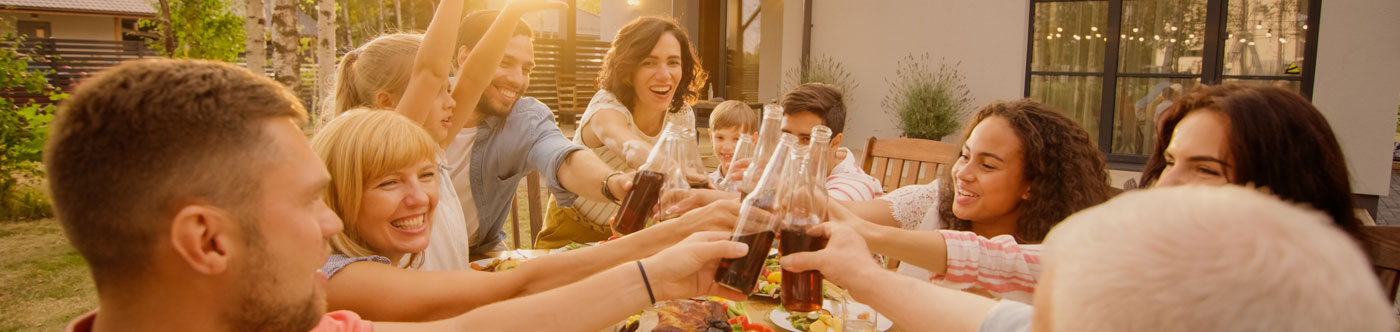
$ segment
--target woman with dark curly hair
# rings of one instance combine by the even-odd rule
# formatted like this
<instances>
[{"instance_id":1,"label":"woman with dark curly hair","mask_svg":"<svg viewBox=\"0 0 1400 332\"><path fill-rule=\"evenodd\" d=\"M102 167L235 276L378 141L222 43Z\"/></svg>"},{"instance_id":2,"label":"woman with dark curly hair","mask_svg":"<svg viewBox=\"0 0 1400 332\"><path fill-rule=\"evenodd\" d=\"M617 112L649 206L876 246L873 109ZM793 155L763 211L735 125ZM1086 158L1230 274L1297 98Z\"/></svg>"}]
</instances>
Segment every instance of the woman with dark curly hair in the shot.
<instances>
[{"instance_id":1,"label":"woman with dark curly hair","mask_svg":"<svg viewBox=\"0 0 1400 332\"><path fill-rule=\"evenodd\" d=\"M1107 200L1115 192L1109 185L1104 157L1080 125L1048 106L1029 99L994 103L980 109L965 128L962 151L954 165L939 179L930 184L902 187L876 200L861 202L842 202L851 210L833 209L832 221L848 224L866 238L873 251L923 268L934 274L932 280L954 288L975 288L1006 299L1028 302L1040 272L1038 246L1051 227L1075 212Z\"/></svg>"},{"instance_id":2,"label":"woman with dark curly hair","mask_svg":"<svg viewBox=\"0 0 1400 332\"><path fill-rule=\"evenodd\" d=\"M1360 221L1356 218L1348 170L1339 144L1325 117L1307 100L1293 91L1273 86L1248 86L1231 84L1198 89L1178 100L1161 115L1154 151L1147 163L1141 179L1143 185L1170 186L1192 184L1220 185L1230 184L1259 186L1286 200L1307 204L1330 215L1337 226L1359 240Z\"/></svg>"},{"instance_id":3,"label":"woman with dark curly hair","mask_svg":"<svg viewBox=\"0 0 1400 332\"><path fill-rule=\"evenodd\" d=\"M590 148L618 174L635 170L643 164L648 153L667 122L674 122L694 131L694 114L691 106L697 99L706 77L686 33L673 18L647 16L636 19L621 28L604 60L598 83L599 90L591 100L580 121L572 143ZM620 209L616 201L596 201L580 198L573 202L558 202L550 199L545 226L538 236L537 248L559 248L571 242L590 242L605 240L612 234L608 221Z\"/></svg>"}]
</instances>

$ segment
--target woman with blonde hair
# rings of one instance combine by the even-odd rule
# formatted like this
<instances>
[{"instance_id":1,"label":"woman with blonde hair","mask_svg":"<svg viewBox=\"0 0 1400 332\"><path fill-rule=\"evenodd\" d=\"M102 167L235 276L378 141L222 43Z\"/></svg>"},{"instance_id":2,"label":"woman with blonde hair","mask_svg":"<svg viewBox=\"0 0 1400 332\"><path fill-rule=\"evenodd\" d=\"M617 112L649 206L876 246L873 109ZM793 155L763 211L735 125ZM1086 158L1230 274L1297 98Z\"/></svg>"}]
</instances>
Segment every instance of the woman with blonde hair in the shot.
<instances>
[{"instance_id":1,"label":"woman with blonde hair","mask_svg":"<svg viewBox=\"0 0 1400 332\"><path fill-rule=\"evenodd\" d=\"M435 168L442 173L447 173L444 151L466 124L476 119L468 119L491 79L492 69L503 58L507 41L522 15L531 11L561 7L562 3L544 0L516 0L509 2L458 72L458 85L453 89L448 79L453 48L463 9L462 0L442 1L424 35L392 34L379 37L347 53L339 65L334 109L340 114L355 108L392 110L420 125L435 143ZM440 226L432 232L432 244L421 268L427 270L467 270L470 253L470 239L478 224L476 220L467 221L451 181L436 181L444 203L431 216Z\"/></svg>"},{"instance_id":2,"label":"woman with blonde hair","mask_svg":"<svg viewBox=\"0 0 1400 332\"><path fill-rule=\"evenodd\" d=\"M352 310L367 319L385 321L427 321L451 317L483 305L556 288L630 261L648 257L696 232L711 230L729 230L737 214L737 204L731 201L711 205L667 223L644 230L627 237L599 245L533 259L512 270L497 272L485 272L468 269L457 271L417 271L412 269L425 259L432 260L430 233L443 226L429 216L449 201L440 195L440 183L450 181L435 166L436 146L430 135L417 124L395 112L354 109L336 117L312 139L312 148L326 165L332 179L322 199L344 222L344 229L331 240L333 254L321 269L328 276L327 291L328 308Z\"/></svg>"}]
</instances>

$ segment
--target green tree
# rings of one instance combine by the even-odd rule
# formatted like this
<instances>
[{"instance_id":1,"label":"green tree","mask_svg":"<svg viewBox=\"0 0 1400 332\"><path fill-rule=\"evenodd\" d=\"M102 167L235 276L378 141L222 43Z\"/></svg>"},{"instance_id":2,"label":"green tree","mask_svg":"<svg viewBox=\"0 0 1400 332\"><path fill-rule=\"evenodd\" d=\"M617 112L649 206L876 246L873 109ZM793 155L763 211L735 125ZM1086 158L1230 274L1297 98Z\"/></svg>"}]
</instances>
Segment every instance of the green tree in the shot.
<instances>
[{"instance_id":1,"label":"green tree","mask_svg":"<svg viewBox=\"0 0 1400 332\"><path fill-rule=\"evenodd\" d=\"M234 4L233 0L161 0L168 4L160 7L169 9L168 13L163 12L157 17L170 17L170 31L158 20L142 19L138 24L143 28L150 28L159 36L172 35L174 39L171 44L166 44L162 38L148 39L147 47L156 50L163 56L179 58L189 58L206 59L234 62L239 60L238 56L244 49L245 40L244 19L241 13L232 10ZM173 50L166 49L172 46Z\"/></svg>"},{"instance_id":2,"label":"green tree","mask_svg":"<svg viewBox=\"0 0 1400 332\"><path fill-rule=\"evenodd\" d=\"M24 42L24 37L11 31L0 30L0 44L7 47L0 47L0 92L6 92L0 95L0 219L16 218L14 198L18 176L42 175L42 170L38 167L48 132L48 126L55 108L52 104L37 103L33 99L9 97L15 94L43 96L52 101L63 100L68 96L52 86L45 77L51 70L30 69L29 63L40 60L31 55L30 48ZM43 217L49 214L46 208L41 211L34 211L18 216L26 218ZM9 27L8 23L0 18L0 27Z\"/></svg>"}]
</instances>

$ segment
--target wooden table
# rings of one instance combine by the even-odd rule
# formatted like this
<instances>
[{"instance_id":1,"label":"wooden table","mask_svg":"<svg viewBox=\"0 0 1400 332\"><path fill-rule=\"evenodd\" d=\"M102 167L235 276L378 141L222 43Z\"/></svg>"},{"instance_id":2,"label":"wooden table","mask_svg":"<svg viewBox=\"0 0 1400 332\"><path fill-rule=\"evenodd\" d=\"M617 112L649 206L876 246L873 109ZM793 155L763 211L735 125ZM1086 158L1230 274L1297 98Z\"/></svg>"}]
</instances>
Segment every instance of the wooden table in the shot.
<instances>
[{"instance_id":1,"label":"wooden table","mask_svg":"<svg viewBox=\"0 0 1400 332\"><path fill-rule=\"evenodd\" d=\"M787 331L772 322L769 318L771 311L778 307L779 303L777 300L763 297L752 296L743 302L747 310L750 322L758 323L777 331ZM508 257L520 257L522 256L530 258L538 257L550 254L552 250L534 249L525 250L521 250L494 252L489 252L484 256L476 256L472 257L473 261L481 259L496 258L500 259ZM885 332L906 332L898 326L894 326ZM603 331L614 331L617 327L613 327Z\"/></svg>"}]
</instances>

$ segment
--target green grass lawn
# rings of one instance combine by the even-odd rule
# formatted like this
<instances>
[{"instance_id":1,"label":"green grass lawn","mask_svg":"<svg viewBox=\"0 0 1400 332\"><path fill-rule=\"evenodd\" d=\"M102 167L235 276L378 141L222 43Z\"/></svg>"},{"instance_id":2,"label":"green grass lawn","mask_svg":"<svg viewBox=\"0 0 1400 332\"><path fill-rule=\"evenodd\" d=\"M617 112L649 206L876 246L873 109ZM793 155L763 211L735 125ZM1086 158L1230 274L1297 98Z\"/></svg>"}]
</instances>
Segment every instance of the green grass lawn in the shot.
<instances>
[{"instance_id":1,"label":"green grass lawn","mask_svg":"<svg viewBox=\"0 0 1400 332\"><path fill-rule=\"evenodd\" d=\"M79 254L68 244L60 224L54 218L30 221L0 222L0 257L0 313L0 331L52 331L61 330L69 320L90 310L97 306L95 289L85 263Z\"/></svg>"}]
</instances>

